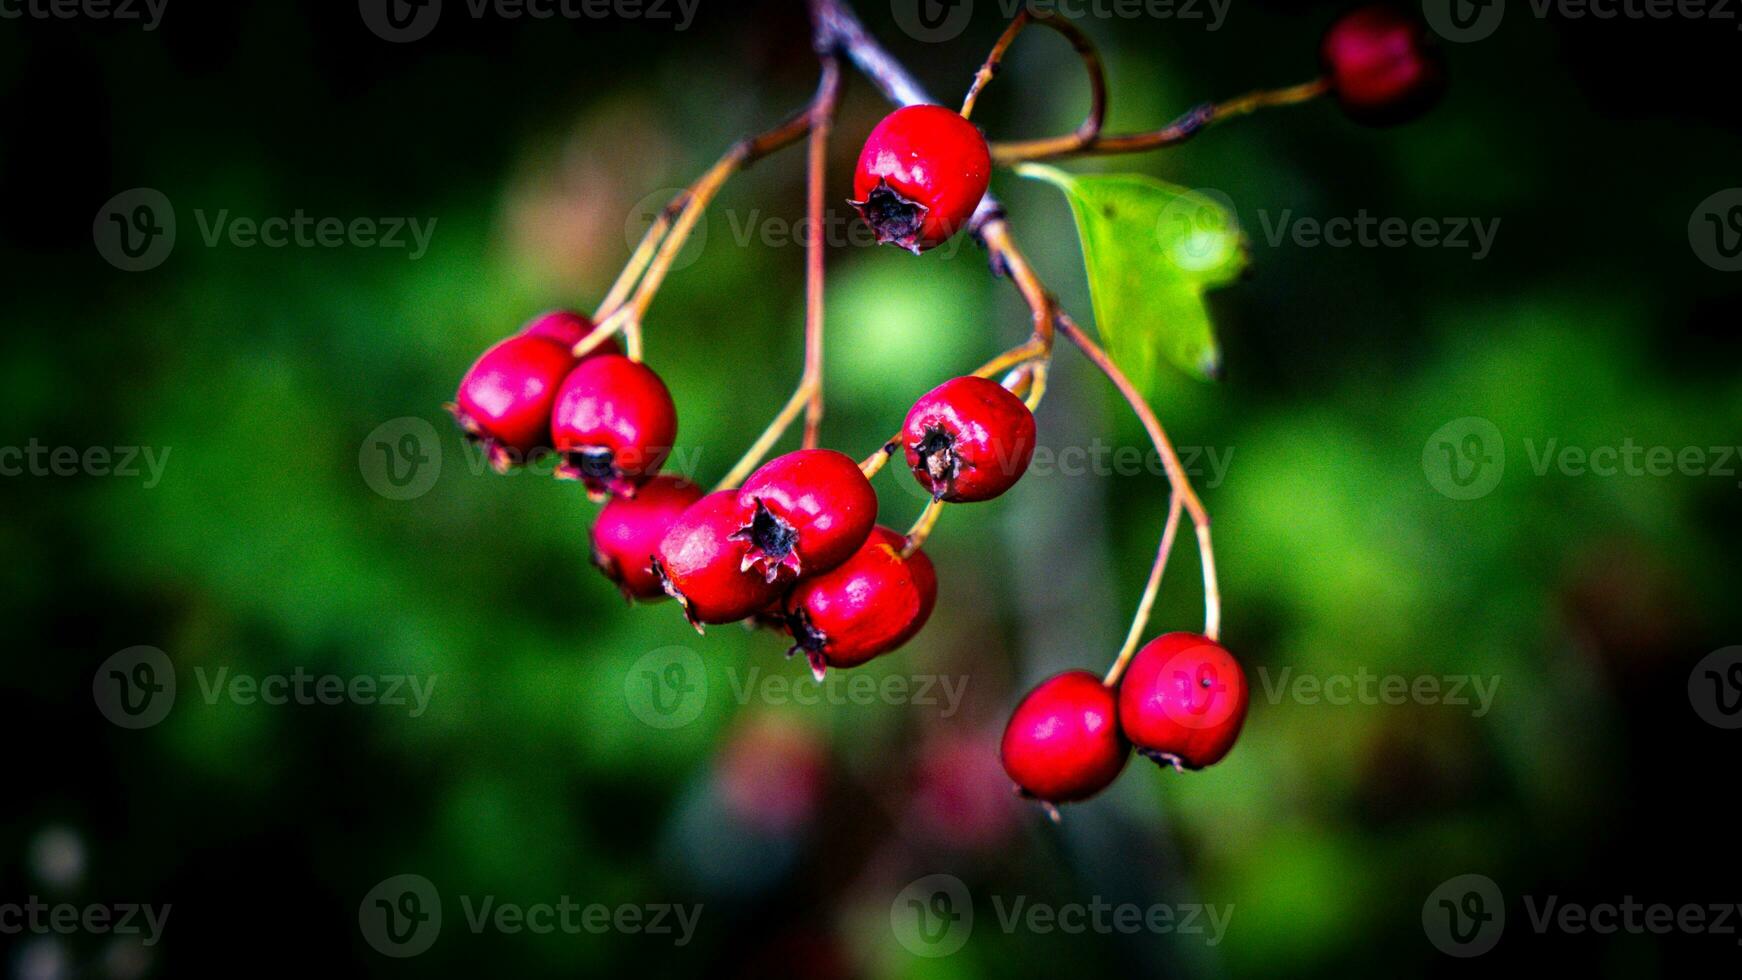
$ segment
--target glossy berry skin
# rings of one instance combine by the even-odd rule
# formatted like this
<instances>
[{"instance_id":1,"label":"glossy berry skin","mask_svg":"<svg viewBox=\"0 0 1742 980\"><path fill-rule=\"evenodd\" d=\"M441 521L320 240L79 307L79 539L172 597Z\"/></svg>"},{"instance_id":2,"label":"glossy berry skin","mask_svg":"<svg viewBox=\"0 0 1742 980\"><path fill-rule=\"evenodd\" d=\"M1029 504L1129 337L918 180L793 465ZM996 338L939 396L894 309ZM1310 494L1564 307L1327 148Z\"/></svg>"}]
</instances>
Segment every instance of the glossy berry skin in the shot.
<instances>
[{"instance_id":1,"label":"glossy berry skin","mask_svg":"<svg viewBox=\"0 0 1742 980\"><path fill-rule=\"evenodd\" d=\"M1128 759L1130 747L1119 728L1115 693L1104 686L1100 677L1083 670L1071 670L1044 681L1024 698L1010 718L1002 739L1001 756L1005 770L1023 795L1051 804L1079 801L1097 794L1117 777Z\"/></svg>"},{"instance_id":2,"label":"glossy berry skin","mask_svg":"<svg viewBox=\"0 0 1742 980\"><path fill-rule=\"evenodd\" d=\"M678 600L690 622L700 631L703 625L736 622L767 608L777 600L784 587L742 570L747 544L733 535L746 521L746 510L739 502L736 491L726 490L706 495L680 513L656 548L654 570L665 592Z\"/></svg>"},{"instance_id":3,"label":"glossy berry skin","mask_svg":"<svg viewBox=\"0 0 1742 980\"><path fill-rule=\"evenodd\" d=\"M700 487L678 477L659 475L642 485L634 497L615 497L602 508L591 530L592 561L605 575L616 583L627 599L653 600L665 597L664 586L652 566L653 557L660 543L679 516L704 495Z\"/></svg>"},{"instance_id":4,"label":"glossy berry skin","mask_svg":"<svg viewBox=\"0 0 1742 980\"><path fill-rule=\"evenodd\" d=\"M874 231L879 244L894 243L917 254L941 244L965 226L987 191L991 169L989 149L979 130L953 110L937 105L915 105L895 110L873 129L862 151L854 175L854 200L850 202Z\"/></svg>"},{"instance_id":5,"label":"glossy berry skin","mask_svg":"<svg viewBox=\"0 0 1742 980\"><path fill-rule=\"evenodd\" d=\"M1004 493L1022 477L1032 459L1036 442L1036 426L1032 413L1022 400L994 381L972 376L949 380L918 400L907 415L902 436L906 459L918 482L938 499L950 502L987 501Z\"/></svg>"},{"instance_id":6,"label":"glossy berry skin","mask_svg":"<svg viewBox=\"0 0 1742 980\"><path fill-rule=\"evenodd\" d=\"M534 451L548 446L551 415L559 385L577 363L569 349L594 327L590 320L578 313L557 311L537 316L518 333L490 347L466 373L459 386L454 402L446 406L468 438L482 446L491 465L500 473L526 460Z\"/></svg>"},{"instance_id":7,"label":"glossy berry skin","mask_svg":"<svg viewBox=\"0 0 1742 980\"><path fill-rule=\"evenodd\" d=\"M586 358L565 377L557 393L551 421L552 444L564 459L555 472L559 479L581 480L596 499L608 494L633 495L637 487L655 474L671 449L677 433L676 407L664 383L651 369L620 354Z\"/></svg>"},{"instance_id":8,"label":"glossy berry skin","mask_svg":"<svg viewBox=\"0 0 1742 980\"><path fill-rule=\"evenodd\" d=\"M873 489L855 461L841 453L823 448L790 452L763 465L748 478L737 496L747 518L734 536L748 545L742 567L773 582L794 580L824 573L848 560L863 545L875 524L878 503Z\"/></svg>"},{"instance_id":9,"label":"glossy berry skin","mask_svg":"<svg viewBox=\"0 0 1742 980\"><path fill-rule=\"evenodd\" d=\"M1408 121L1430 108L1444 90L1444 64L1423 23L1386 5L1373 5L1353 10L1334 23L1322 40L1321 59L1336 96L1348 114L1359 121L1379 125Z\"/></svg>"},{"instance_id":10,"label":"glossy berry skin","mask_svg":"<svg viewBox=\"0 0 1742 980\"><path fill-rule=\"evenodd\" d=\"M1224 758L1236 741L1247 712L1250 691L1242 669L1225 648L1203 636L1183 631L1161 636L1138 650L1119 684L1119 720L1126 737L1145 755L1179 769L1201 769Z\"/></svg>"},{"instance_id":11,"label":"glossy berry skin","mask_svg":"<svg viewBox=\"0 0 1742 980\"><path fill-rule=\"evenodd\" d=\"M902 559L906 537L886 527L876 526L860 549L845 563L831 571L799 583L786 598L784 606L787 626L795 642L792 653L804 652L820 684L826 667L852 668L898 648L919 632L935 607L937 588L935 569L922 550Z\"/></svg>"}]
</instances>

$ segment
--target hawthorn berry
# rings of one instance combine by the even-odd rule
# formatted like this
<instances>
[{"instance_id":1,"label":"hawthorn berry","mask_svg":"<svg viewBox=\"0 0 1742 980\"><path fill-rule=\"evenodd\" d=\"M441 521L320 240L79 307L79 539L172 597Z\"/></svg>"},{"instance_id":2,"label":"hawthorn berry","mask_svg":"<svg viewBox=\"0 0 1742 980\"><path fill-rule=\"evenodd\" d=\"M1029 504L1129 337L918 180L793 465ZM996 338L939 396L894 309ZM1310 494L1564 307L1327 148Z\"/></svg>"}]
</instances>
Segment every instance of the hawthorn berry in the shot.
<instances>
[{"instance_id":1,"label":"hawthorn berry","mask_svg":"<svg viewBox=\"0 0 1742 980\"><path fill-rule=\"evenodd\" d=\"M1032 458L1036 442L1036 423L1026 404L999 383L971 375L947 381L919 399L909 411L902 430L907 462L919 483L939 499L950 502L974 502L992 499L1004 493L1023 476Z\"/></svg>"},{"instance_id":2,"label":"hawthorn berry","mask_svg":"<svg viewBox=\"0 0 1742 980\"><path fill-rule=\"evenodd\" d=\"M1231 749L1241 729L1248 708L1249 688L1241 667L1224 647L1202 635L1177 631L1152 640L1136 653L1119 685L1118 719L1125 736L1146 756L1179 769L1201 769L1223 759Z\"/></svg>"},{"instance_id":3,"label":"hawthorn berry","mask_svg":"<svg viewBox=\"0 0 1742 980\"><path fill-rule=\"evenodd\" d=\"M1051 805L1088 799L1110 784L1124 768L1130 748L1118 724L1116 696L1096 675L1084 670L1070 670L1046 680L1029 693L1016 708L1002 736L1001 757L1006 773L1014 780L1021 794Z\"/></svg>"},{"instance_id":4,"label":"hawthorn berry","mask_svg":"<svg viewBox=\"0 0 1742 980\"><path fill-rule=\"evenodd\" d=\"M748 544L741 564L745 572L753 569L771 583L783 578L788 581L823 573L847 561L863 545L875 524L878 503L873 489L856 461L832 449L797 450L770 461L751 474L737 495L747 519L731 536Z\"/></svg>"},{"instance_id":5,"label":"hawthorn berry","mask_svg":"<svg viewBox=\"0 0 1742 980\"><path fill-rule=\"evenodd\" d=\"M1347 113L1359 121L1379 125L1408 121L1431 107L1443 90L1445 65L1425 26L1420 21L1387 5L1364 6L1348 13L1334 23L1323 38L1320 55L1334 92Z\"/></svg>"},{"instance_id":6,"label":"hawthorn berry","mask_svg":"<svg viewBox=\"0 0 1742 980\"><path fill-rule=\"evenodd\" d=\"M626 598L646 600L662 598L665 593L659 577L652 568L653 556L659 544L676 519L704 494L700 487L678 477L659 474L641 486L634 497L616 496L602 508L591 530L592 561L605 575L616 583Z\"/></svg>"},{"instance_id":7,"label":"hawthorn berry","mask_svg":"<svg viewBox=\"0 0 1742 980\"><path fill-rule=\"evenodd\" d=\"M776 601L784 586L744 570L748 544L734 535L745 524L746 508L740 504L736 491L726 490L705 495L677 516L656 548L653 569L666 593L677 599L689 621L700 630L703 625L736 622L765 609Z\"/></svg>"},{"instance_id":8,"label":"hawthorn berry","mask_svg":"<svg viewBox=\"0 0 1742 980\"><path fill-rule=\"evenodd\" d=\"M548 444L552 409L561 380L577 365L569 349L594 327L587 317L570 311L556 311L536 317L519 332L490 347L462 377L454 402L446 406L466 436L483 448L490 463L498 472L504 472Z\"/></svg>"},{"instance_id":9,"label":"hawthorn berry","mask_svg":"<svg viewBox=\"0 0 1742 980\"><path fill-rule=\"evenodd\" d=\"M879 244L894 243L916 254L941 244L964 227L988 189L991 166L989 149L979 130L955 111L938 105L917 105L898 109L883 119L870 133L856 166L852 204L875 233Z\"/></svg>"},{"instance_id":10,"label":"hawthorn berry","mask_svg":"<svg viewBox=\"0 0 1742 980\"><path fill-rule=\"evenodd\" d=\"M619 354L587 358L566 375L557 394L550 425L553 444L563 458L554 475L561 479L581 480L594 498L610 494L633 495L637 487L655 474L671 449L677 432L676 410L668 389L652 369Z\"/></svg>"},{"instance_id":11,"label":"hawthorn berry","mask_svg":"<svg viewBox=\"0 0 1742 980\"><path fill-rule=\"evenodd\" d=\"M886 527L876 525L861 548L844 564L822 575L802 581L785 599L785 620L795 643L790 653L804 652L819 683L826 667L851 668L900 647L921 630L936 604L937 580L931 560L920 550L903 559L906 537Z\"/></svg>"}]
</instances>

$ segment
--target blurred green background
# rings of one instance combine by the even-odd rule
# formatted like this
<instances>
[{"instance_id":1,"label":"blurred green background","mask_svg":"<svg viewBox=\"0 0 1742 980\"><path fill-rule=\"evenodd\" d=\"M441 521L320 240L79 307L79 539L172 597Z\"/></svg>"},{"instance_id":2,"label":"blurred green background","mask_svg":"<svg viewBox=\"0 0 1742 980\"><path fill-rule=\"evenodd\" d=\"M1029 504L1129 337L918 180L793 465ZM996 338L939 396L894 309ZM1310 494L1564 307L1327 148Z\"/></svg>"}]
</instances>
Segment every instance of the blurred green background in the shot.
<instances>
[{"instance_id":1,"label":"blurred green background","mask_svg":"<svg viewBox=\"0 0 1742 980\"><path fill-rule=\"evenodd\" d=\"M817 690L774 635L725 626L698 638L671 604L629 609L587 562L591 506L573 484L485 473L440 409L476 353L543 308L596 304L652 208L728 146L804 102L814 81L800 4L705 2L686 31L657 19L473 19L456 3L427 39L391 45L368 31L354 4L170 6L160 28L37 18L0 20L1 447L152 447L160 475L0 476L7 661L0 711L14 772L0 825L0 902L171 904L160 942L87 934L0 934L12 975L126 977L317 969L360 975L693 974L968 978L1065 972L1205 977L1450 972L1422 922L1428 895L1454 875L1486 874L1506 896L1506 934L1475 962L1642 977L1736 955L1733 937L1533 930L1526 901L1708 903L1738 900L1727 792L1737 741L1689 703L1694 664L1739 639L1737 471L1605 476L1533 466L1547 447L1726 447L1742 441L1738 279L1700 260L1687 228L1701 202L1737 181L1736 32L1712 21L1572 22L1516 11L1490 39L1450 48L1450 96L1421 123L1371 131L1320 103L1232 122L1179 149L1067 168L1140 172L1227 195L1254 243L1250 280L1213 294L1228 376L1212 386L1167 373L1155 401L1216 517L1227 640L1254 684L1248 730L1225 764L1184 777L1136 760L1112 789L1054 824L1009 794L995 740L1021 691L1064 667L1105 668L1125 632L1166 510L1165 481L1109 453L1146 440L1103 380L1066 348L1039 416L1044 464L999 502L950 511L928 548L941 574L940 609L910 646ZM647 319L648 357L678 398L685 466L704 484L721 476L792 389L802 358L802 153L785 152L730 183ZM826 444L865 456L923 392L1023 338L1025 309L967 241L922 257L869 247L847 219L850 163L884 106L853 77L831 159ZM1151 128L1198 101L1310 78L1330 5L1235 3L1216 31L1199 19L1084 17L1111 71L1113 128ZM1075 125L1087 92L1069 50L1045 34L1023 39L975 119L996 136L1042 135ZM428 248L208 246L201 222L296 215L434 221ZM411 675L433 686L426 710L360 703L274 706L201 696L216 670L260 678L299 670L345 678ZM688 943L637 929L539 935L467 924L478 903L558 903L702 907ZM1497 229L1492 248L1304 246L1265 238L1277 222L1354 216L1479 220ZM1068 208L1053 188L998 174L1017 238L1084 324L1090 308ZM90 694L99 664L138 644L168 653L180 691L162 723L134 732L106 722ZM1004 927L1015 903L1232 908L1222 935ZM175 251L149 271L120 272L94 247L92 214L138 186L163 192L179 221ZM1002 24L985 1L959 36L934 44L902 34L885 3L861 3L868 23L947 102L957 97ZM438 889L445 923L428 953L385 957L358 924L371 888L406 873ZM1442 426L1475 416L1503 438L1505 470L1489 494L1457 500L1422 462ZM1491 705L1326 703L1292 684L1362 675L1498 683ZM904 888L936 874L962 882L974 920L959 951L935 957L900 927ZM1202 597L1189 536L1183 536L1150 631L1201 628ZM381 444L432 430L411 499L381 479ZM884 522L903 528L924 500L894 466L877 479ZM674 717L646 684L680 660L702 675Z\"/></svg>"}]
</instances>

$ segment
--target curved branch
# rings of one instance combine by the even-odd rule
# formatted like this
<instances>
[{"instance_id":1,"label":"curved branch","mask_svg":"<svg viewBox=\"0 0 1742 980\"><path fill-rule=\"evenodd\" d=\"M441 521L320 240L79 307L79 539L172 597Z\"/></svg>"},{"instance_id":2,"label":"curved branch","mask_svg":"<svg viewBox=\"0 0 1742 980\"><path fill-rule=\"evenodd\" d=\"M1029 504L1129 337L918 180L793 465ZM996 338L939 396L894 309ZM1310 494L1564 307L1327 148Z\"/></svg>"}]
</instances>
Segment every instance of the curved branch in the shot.
<instances>
[{"instance_id":1,"label":"curved branch","mask_svg":"<svg viewBox=\"0 0 1742 980\"><path fill-rule=\"evenodd\" d=\"M1032 22L1047 27L1062 35L1071 45L1083 62L1088 73L1091 89L1091 106L1088 115L1071 135L1059 138L1081 147L1095 142L1104 124L1107 104L1107 85L1104 67L1097 49L1087 35L1070 22L1045 13L1032 15L1026 8L1014 18L1000 37L977 73L963 103L961 113L964 118L970 117L980 94L1001 69L1004 56L1022 30Z\"/></svg>"}]
</instances>

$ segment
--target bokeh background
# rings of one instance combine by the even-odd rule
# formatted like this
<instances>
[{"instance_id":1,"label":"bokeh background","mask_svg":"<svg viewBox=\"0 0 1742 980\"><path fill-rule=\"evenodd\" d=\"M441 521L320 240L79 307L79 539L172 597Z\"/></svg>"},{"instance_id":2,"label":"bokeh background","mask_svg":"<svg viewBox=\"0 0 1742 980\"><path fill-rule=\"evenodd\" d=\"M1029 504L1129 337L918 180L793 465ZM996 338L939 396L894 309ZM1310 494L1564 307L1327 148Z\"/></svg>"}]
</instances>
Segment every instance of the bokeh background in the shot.
<instances>
[{"instance_id":1,"label":"bokeh background","mask_svg":"<svg viewBox=\"0 0 1742 980\"><path fill-rule=\"evenodd\" d=\"M0 713L10 765L0 823L0 903L171 905L160 942L85 932L0 934L9 976L117 978L315 970L353 975L784 975L818 977L1395 975L1508 965L1608 976L1667 975L1738 955L1734 935L1537 931L1529 915L1544 902L1717 904L1741 899L1729 831L1737 733L1702 720L1697 662L1741 640L1737 459L1708 452L1705 471L1607 477L1534 464L1547 447L1726 447L1742 443L1741 280L1703 260L1688 231L1705 199L1738 183L1735 21L1540 18L1518 3L1490 38L1447 47L1453 85L1437 112L1401 129L1365 130L1322 103L1235 121L1180 149L1068 168L1141 172L1228 196L1254 242L1250 280L1212 295L1228 366L1220 384L1166 374L1155 399L1216 517L1228 640L1253 678L1246 736L1223 765L1184 777L1136 760L1112 789L1054 824L1009 794L995 740L1020 692L1057 669L1106 666L1124 633L1165 511L1164 480L1098 451L1145 445L1136 423L1083 359L1063 348L1039 424L1052 460L997 503L951 511L930 545L943 584L939 612L912 645L859 671L881 686L814 688L774 635L719 627L698 638L670 605L630 609L588 564L589 504L572 484L482 472L439 408L475 354L542 308L595 304L654 206L724 149L805 101L815 80L799 3L704 1L686 30L657 18L474 18L454 2L427 38L393 45L369 31L355 4L170 4L157 30L89 18L0 19L0 446L152 448L159 477L21 472L0 478L0 592L8 634ZM788 151L731 183L648 317L648 354L681 406L680 457L702 482L722 475L788 393L801 367L803 154ZM859 457L880 443L916 396L1023 337L1024 309L968 242L920 258L867 246L837 203L831 223L827 442ZM1113 76L1112 127L1151 128L1196 101L1310 78L1330 5L1234 1L1222 19L1087 14ZM1038 135L1074 126L1087 92L1068 49L1044 33L1023 39L975 118L996 136ZM623 929L547 936L468 927L464 902L537 903L702 906L691 941ZM262 678L298 670L347 678L413 675L434 686L426 710L371 704L269 706L201 696L216 670ZM428 248L209 246L201 222L296 215L434 221ZM1482 221L1497 229L1491 248L1272 245L1266 225L1361 215ZM1018 238L1081 320L1090 308L1068 208L1054 189L999 174ZM868 23L946 102L956 98L1001 26L999 5L982 0L960 35L935 43L902 32L888 3L860 3ZM91 696L99 664L139 644L168 654L180 692L162 723L131 731L107 722ZM1232 907L1221 935L1005 927L1000 914L1026 906ZM95 244L93 218L117 193L160 190L178 216L175 250L148 271L117 270ZM1504 895L1505 935L1479 959L1447 957L1423 925L1430 894L1462 874L1487 875ZM359 926L366 894L401 873L438 888L445 925L421 956L386 957ZM1475 417L1503 438L1504 472L1486 495L1458 500L1422 461L1443 425ZM1291 685L1367 675L1497 682L1491 704L1322 702ZM948 956L902 928L904 888L936 874L961 883L974 921ZM853 77L833 153L829 200L844 201L857 145L885 108ZM1189 537L1176 554L1151 631L1201 627L1201 592ZM411 491L383 478L381 446L427 430ZM895 466L877 479L885 523L904 527L923 501ZM673 661L695 668L676 715L651 687Z\"/></svg>"}]
</instances>

